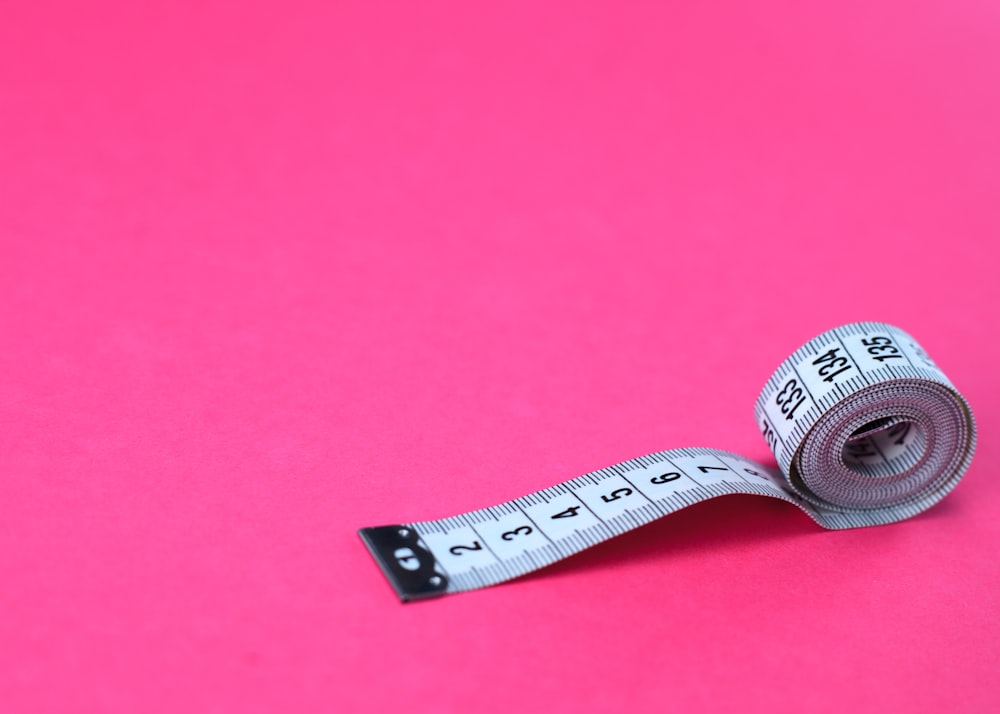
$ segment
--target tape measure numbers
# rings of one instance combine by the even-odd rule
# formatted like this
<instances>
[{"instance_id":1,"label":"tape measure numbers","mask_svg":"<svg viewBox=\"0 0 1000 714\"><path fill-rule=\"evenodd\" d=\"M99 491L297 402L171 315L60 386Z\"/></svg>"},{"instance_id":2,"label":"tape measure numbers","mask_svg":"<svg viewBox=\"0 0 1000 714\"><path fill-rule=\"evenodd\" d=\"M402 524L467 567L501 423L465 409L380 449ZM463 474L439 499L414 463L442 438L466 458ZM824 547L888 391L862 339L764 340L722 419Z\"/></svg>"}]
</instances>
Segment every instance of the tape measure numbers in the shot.
<instances>
[{"instance_id":1,"label":"tape measure numbers","mask_svg":"<svg viewBox=\"0 0 1000 714\"><path fill-rule=\"evenodd\" d=\"M686 448L664 451L622 462L496 506L437 520L361 529L359 534L403 602L480 588L518 577L687 506L717 496L743 493L775 497L795 504L826 529L843 529L886 524L912 517L941 500L965 474L975 449L975 421L966 401L913 338L898 327L866 321L836 328L811 340L785 360L766 383L754 407L756 421L779 465L780 471L729 452L708 448Z\"/></svg>"}]
</instances>

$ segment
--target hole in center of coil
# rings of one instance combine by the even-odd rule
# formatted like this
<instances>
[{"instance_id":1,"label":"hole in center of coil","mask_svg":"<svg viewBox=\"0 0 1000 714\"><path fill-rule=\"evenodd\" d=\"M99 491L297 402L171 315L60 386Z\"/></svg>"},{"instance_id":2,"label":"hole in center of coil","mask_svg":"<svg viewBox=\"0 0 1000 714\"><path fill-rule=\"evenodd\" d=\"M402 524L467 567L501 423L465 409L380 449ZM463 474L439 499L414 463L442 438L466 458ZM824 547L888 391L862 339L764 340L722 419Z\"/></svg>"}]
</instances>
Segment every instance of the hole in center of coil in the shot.
<instances>
[{"instance_id":1,"label":"hole in center of coil","mask_svg":"<svg viewBox=\"0 0 1000 714\"><path fill-rule=\"evenodd\" d=\"M927 441L923 428L917 422L898 417L888 417L874 420L863 425L849 436L842 449L842 461L847 468L860 475L875 478L884 478L902 474L917 464L923 454Z\"/></svg>"}]
</instances>

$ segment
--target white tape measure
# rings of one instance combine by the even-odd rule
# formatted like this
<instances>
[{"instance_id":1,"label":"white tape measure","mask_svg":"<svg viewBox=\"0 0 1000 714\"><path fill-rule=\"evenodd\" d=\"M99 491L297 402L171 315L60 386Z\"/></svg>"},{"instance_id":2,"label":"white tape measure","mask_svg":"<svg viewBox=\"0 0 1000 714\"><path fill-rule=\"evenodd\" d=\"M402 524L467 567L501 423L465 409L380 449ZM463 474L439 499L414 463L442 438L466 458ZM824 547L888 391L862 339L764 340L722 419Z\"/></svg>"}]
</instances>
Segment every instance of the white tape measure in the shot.
<instances>
[{"instance_id":1,"label":"white tape measure","mask_svg":"<svg viewBox=\"0 0 1000 714\"><path fill-rule=\"evenodd\" d=\"M817 336L784 361L767 382L755 405L755 419L780 467L781 472L735 454L710 448L689 448L664 451L616 464L500 505L434 521L360 529L359 534L403 601L481 588L526 574L691 504L717 496L742 493L775 497L794 503L826 529L840 529L885 524L909 518L941 500L967 470L975 448L975 422L967 402L910 335L887 324L867 322L847 325Z\"/></svg>"}]
</instances>

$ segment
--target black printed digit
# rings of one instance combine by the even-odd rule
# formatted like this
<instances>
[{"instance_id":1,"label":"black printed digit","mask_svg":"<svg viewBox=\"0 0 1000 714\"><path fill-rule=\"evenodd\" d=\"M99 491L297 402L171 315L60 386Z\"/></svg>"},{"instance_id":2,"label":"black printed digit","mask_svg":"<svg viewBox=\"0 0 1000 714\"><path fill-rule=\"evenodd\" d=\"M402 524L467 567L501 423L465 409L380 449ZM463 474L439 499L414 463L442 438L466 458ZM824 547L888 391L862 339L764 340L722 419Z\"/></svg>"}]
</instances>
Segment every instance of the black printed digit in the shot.
<instances>
[{"instance_id":1,"label":"black printed digit","mask_svg":"<svg viewBox=\"0 0 1000 714\"><path fill-rule=\"evenodd\" d=\"M832 383L838 375L848 371L852 368L847 357L839 354L840 348L834 348L830 349L811 363L818 367L817 371L824 381Z\"/></svg>"},{"instance_id":2,"label":"black printed digit","mask_svg":"<svg viewBox=\"0 0 1000 714\"><path fill-rule=\"evenodd\" d=\"M803 388L799 386L797 379L791 378L784 386L780 392L776 395L775 402L780 408L781 413L789 420L794 419L795 412L798 408L805 400L805 394Z\"/></svg>"},{"instance_id":3,"label":"black printed digit","mask_svg":"<svg viewBox=\"0 0 1000 714\"><path fill-rule=\"evenodd\" d=\"M766 419L761 421L761 431L772 453L777 454L778 448L778 436L775 430Z\"/></svg>"},{"instance_id":4,"label":"black printed digit","mask_svg":"<svg viewBox=\"0 0 1000 714\"><path fill-rule=\"evenodd\" d=\"M607 503L615 501L627 496L632 495L633 491L629 488L615 489L611 494L601 496L602 500Z\"/></svg>"},{"instance_id":5,"label":"black printed digit","mask_svg":"<svg viewBox=\"0 0 1000 714\"><path fill-rule=\"evenodd\" d=\"M510 541L518 535L529 535L534 531L530 526L524 525L525 526L520 526L511 531L507 531L502 534L501 538L506 541Z\"/></svg>"},{"instance_id":6,"label":"black printed digit","mask_svg":"<svg viewBox=\"0 0 1000 714\"><path fill-rule=\"evenodd\" d=\"M681 474L677 472L671 472L660 475L651 477L650 482L654 484L664 484L681 478Z\"/></svg>"},{"instance_id":7,"label":"black printed digit","mask_svg":"<svg viewBox=\"0 0 1000 714\"><path fill-rule=\"evenodd\" d=\"M889 337L881 336L876 336L869 339L861 339L862 344L866 346L868 352L876 361L883 362L888 359L903 358Z\"/></svg>"}]
</instances>

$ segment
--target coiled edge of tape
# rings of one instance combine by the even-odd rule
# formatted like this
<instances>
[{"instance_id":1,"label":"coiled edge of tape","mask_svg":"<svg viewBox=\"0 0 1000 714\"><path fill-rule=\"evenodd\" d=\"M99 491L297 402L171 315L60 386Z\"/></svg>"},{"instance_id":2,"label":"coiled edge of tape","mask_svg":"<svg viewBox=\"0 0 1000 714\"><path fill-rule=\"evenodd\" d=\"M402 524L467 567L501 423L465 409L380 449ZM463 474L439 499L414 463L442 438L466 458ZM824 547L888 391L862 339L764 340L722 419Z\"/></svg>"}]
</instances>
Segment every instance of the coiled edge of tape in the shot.
<instances>
[{"instance_id":1,"label":"coiled edge of tape","mask_svg":"<svg viewBox=\"0 0 1000 714\"><path fill-rule=\"evenodd\" d=\"M833 349L850 361L858 374L841 382L833 381L823 395L809 393L810 406L804 410L775 449L768 440L790 489L812 506L813 519L827 528L842 528L887 524L907 519L938 503L956 486L971 464L978 438L972 407L909 333L882 322L857 322L820 333L785 359L768 380L755 403L754 415L766 438L780 408L776 396L789 381L810 382L802 367ZM913 435L897 454L886 459L881 453L870 461L848 458L851 445L870 446L878 453L880 444L894 445L893 430ZM899 354L899 363L886 359L873 369L863 369L858 359ZM899 353L865 354L870 349L897 349Z\"/></svg>"}]
</instances>

